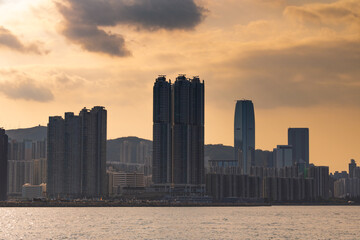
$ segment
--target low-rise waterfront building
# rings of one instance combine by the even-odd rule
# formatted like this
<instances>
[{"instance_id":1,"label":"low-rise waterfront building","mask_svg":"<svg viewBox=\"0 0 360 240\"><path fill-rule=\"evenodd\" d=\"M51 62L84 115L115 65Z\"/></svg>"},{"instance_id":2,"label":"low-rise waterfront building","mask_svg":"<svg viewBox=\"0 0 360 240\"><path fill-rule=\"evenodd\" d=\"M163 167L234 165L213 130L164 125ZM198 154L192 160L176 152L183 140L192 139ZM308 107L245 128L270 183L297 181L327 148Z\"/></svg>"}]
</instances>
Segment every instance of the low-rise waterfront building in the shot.
<instances>
[{"instance_id":1,"label":"low-rise waterfront building","mask_svg":"<svg viewBox=\"0 0 360 240\"><path fill-rule=\"evenodd\" d=\"M25 199L31 200L35 198L41 198L46 196L46 184L43 183L39 185L32 185L28 183L27 183L22 186L22 198Z\"/></svg>"}]
</instances>

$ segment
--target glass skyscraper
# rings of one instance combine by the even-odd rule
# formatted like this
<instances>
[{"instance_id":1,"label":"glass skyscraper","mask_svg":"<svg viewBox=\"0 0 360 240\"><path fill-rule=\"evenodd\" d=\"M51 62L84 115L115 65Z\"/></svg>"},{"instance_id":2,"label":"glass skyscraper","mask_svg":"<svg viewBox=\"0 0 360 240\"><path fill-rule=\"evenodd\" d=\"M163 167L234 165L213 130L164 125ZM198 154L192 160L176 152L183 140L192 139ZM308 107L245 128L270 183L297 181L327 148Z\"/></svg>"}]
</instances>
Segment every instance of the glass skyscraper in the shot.
<instances>
[{"instance_id":1,"label":"glass skyscraper","mask_svg":"<svg viewBox=\"0 0 360 240\"><path fill-rule=\"evenodd\" d=\"M235 110L234 127L234 142L235 160L237 160L243 174L250 174L250 167L255 165L255 123L254 108L253 104L251 100L238 100L236 104Z\"/></svg>"}]
</instances>

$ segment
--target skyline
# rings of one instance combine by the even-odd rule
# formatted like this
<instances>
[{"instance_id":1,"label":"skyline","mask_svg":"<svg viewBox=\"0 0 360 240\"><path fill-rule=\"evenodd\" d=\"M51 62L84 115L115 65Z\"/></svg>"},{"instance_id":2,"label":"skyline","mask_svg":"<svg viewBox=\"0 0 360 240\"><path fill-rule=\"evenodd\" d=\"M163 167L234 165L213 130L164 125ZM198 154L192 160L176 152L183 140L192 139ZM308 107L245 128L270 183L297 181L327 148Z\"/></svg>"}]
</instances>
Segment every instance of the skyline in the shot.
<instances>
[{"instance_id":1,"label":"skyline","mask_svg":"<svg viewBox=\"0 0 360 240\"><path fill-rule=\"evenodd\" d=\"M359 84L360 43L359 38L360 18L356 13L360 8L360 3L356 1L305 1L281 0L273 1L225 0L221 4L213 0L179 1L173 6L165 1L158 1L162 19L156 18L160 12L150 12L155 1L145 1L132 6L125 0L116 2L102 1L104 10L111 8L122 15L90 15L90 11L97 11L94 1L88 1L88 8L84 7L84 1L63 1L62 5L53 1L38 0L29 2L22 0L11 1L3 0L0 4L0 51L3 56L0 60L0 100L1 106L0 125L7 129L23 128L47 124L48 116L61 115L67 111L76 111L86 106L103 105L109 112L108 137L136 136L152 140L152 84L158 74L166 73L168 78L174 81L178 73L188 72L188 76L199 75L206 81L205 104L205 144L233 145L233 114L236 100L245 98L254 101L256 125L256 149L270 150L287 142L287 129L293 127L307 127L310 132L310 162L319 165L330 165L330 172L346 170L349 159L359 160L360 111ZM115 48L102 48L94 43L95 39L103 41ZM93 34L87 37L76 34L86 30ZM149 14L143 17L138 14L142 10ZM185 13L177 9L189 9ZM185 56L192 61L184 61ZM17 16L24 16L20 21Z\"/></svg>"}]
</instances>

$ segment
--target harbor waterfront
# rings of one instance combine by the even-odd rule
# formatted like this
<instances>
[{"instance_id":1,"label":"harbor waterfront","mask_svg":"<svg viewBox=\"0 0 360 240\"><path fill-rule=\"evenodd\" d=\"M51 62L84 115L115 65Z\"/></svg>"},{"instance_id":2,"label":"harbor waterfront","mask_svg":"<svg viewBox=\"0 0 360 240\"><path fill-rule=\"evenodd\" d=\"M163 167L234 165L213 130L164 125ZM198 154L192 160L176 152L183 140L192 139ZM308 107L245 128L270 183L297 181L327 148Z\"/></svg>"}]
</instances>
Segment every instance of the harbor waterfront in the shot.
<instances>
[{"instance_id":1,"label":"harbor waterfront","mask_svg":"<svg viewBox=\"0 0 360 240\"><path fill-rule=\"evenodd\" d=\"M360 206L360 202L356 201L349 201L338 199L334 199L331 201L305 202L275 202L259 201L229 202L201 202L179 201L163 201L139 200L133 199L135 200L100 201L93 201L91 200L87 201L83 200L79 201L58 201L60 200L44 201L39 200L31 201L0 201L0 208L9 207L11 208L16 207L26 207L24 208L33 207L102 207L245 207L278 206L346 206L351 205L356 206Z\"/></svg>"},{"instance_id":2,"label":"harbor waterfront","mask_svg":"<svg viewBox=\"0 0 360 240\"><path fill-rule=\"evenodd\" d=\"M360 206L273 206L271 207L251 207L247 208L229 207L212 207L192 208L182 207L162 208L154 207L142 208L134 207L110 208L0 208L0 233L1 239L275 239L360 239L358 225L360 218Z\"/></svg>"}]
</instances>

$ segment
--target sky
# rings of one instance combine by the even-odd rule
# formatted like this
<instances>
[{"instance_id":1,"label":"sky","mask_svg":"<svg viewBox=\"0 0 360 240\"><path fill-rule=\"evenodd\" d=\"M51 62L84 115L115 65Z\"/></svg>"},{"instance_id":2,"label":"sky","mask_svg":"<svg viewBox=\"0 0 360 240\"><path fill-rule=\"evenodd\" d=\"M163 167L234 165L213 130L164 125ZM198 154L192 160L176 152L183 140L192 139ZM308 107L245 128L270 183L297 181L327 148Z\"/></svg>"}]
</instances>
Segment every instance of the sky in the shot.
<instances>
[{"instance_id":1,"label":"sky","mask_svg":"<svg viewBox=\"0 0 360 240\"><path fill-rule=\"evenodd\" d=\"M62 115L66 112L78 112L84 107L105 106L108 111L108 139L130 136L152 139L152 89L156 77L161 74L174 81L179 74L185 74L189 77L198 76L205 81L205 144L233 145L233 130L235 102L239 99L250 99L254 102L256 129L256 148L266 150L287 144L287 128L292 127L308 127L310 136L310 162L319 165L330 166L330 172L347 170L351 158L360 162L360 1L354 0L133 0L0 0L0 126L8 129L23 128L47 124L49 116Z\"/></svg>"}]
</instances>

